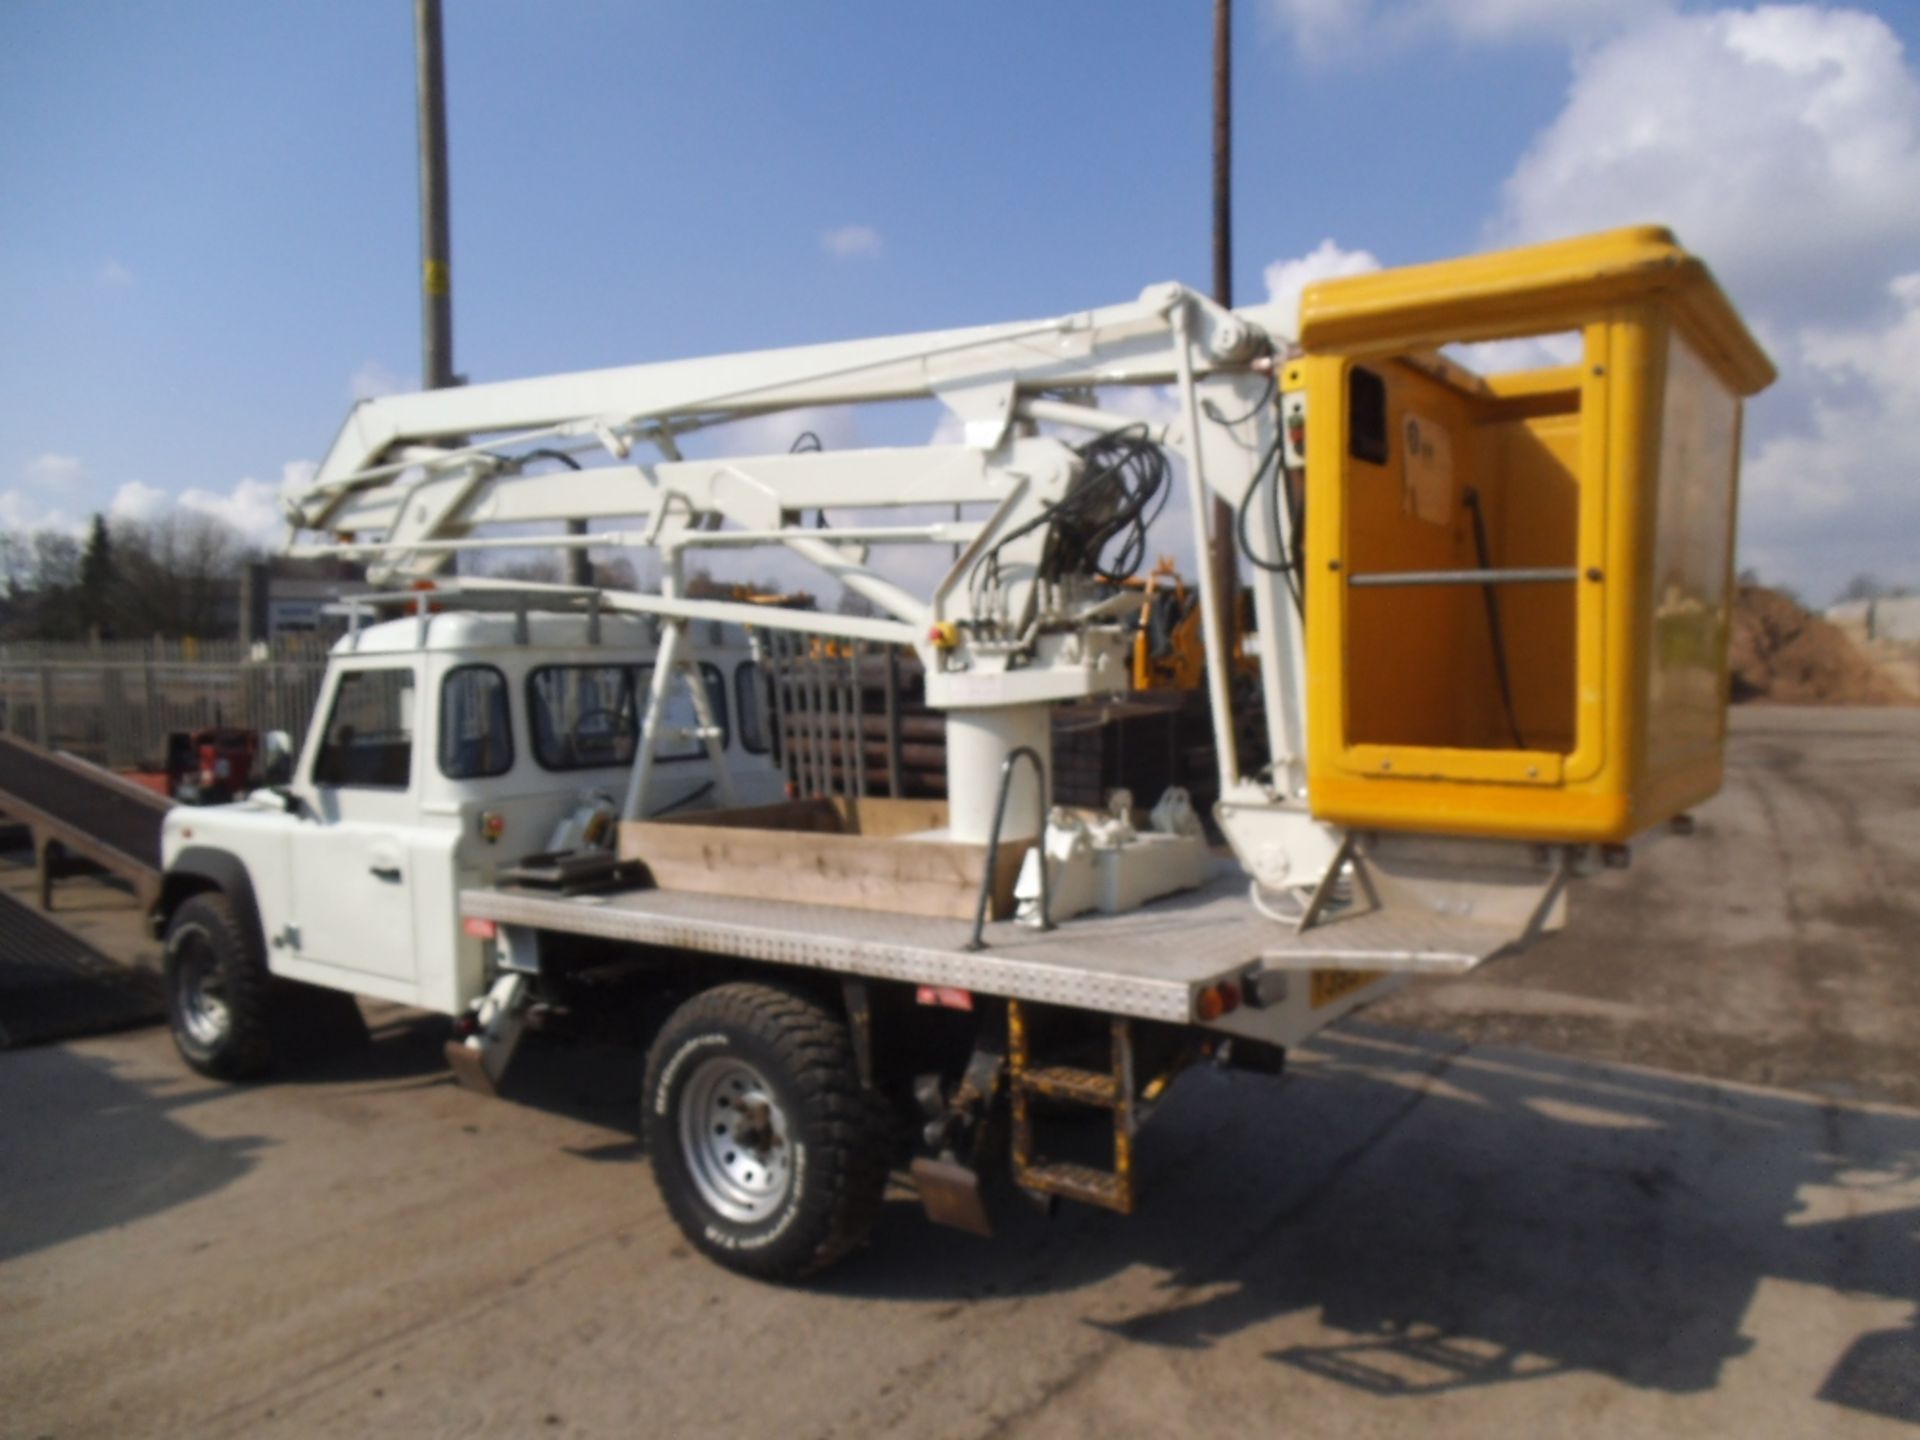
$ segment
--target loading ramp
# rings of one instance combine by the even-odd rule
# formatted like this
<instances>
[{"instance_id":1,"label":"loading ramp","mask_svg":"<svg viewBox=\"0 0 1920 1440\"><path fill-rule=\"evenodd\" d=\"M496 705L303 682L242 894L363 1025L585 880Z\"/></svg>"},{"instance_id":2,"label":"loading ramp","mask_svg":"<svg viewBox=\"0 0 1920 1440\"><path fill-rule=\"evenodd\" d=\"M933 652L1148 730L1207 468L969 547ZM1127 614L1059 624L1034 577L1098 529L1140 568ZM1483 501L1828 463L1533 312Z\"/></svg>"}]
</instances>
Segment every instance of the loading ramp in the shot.
<instances>
[{"instance_id":1,"label":"loading ramp","mask_svg":"<svg viewBox=\"0 0 1920 1440\"><path fill-rule=\"evenodd\" d=\"M146 910L158 900L161 877L161 825L172 801L101 768L14 737L0 736L0 810L30 830L40 881L40 908L51 911L53 881L72 870L76 860L104 870L129 884Z\"/></svg>"}]
</instances>

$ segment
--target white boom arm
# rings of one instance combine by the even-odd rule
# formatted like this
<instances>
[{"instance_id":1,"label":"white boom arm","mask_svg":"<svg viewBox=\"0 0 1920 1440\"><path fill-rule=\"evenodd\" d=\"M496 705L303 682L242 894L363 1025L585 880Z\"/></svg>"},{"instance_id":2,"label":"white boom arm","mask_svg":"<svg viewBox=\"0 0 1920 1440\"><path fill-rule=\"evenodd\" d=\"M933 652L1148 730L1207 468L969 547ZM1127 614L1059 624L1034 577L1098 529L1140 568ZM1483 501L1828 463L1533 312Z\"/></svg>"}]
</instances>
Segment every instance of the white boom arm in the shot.
<instances>
[{"instance_id":1,"label":"white boom arm","mask_svg":"<svg viewBox=\"0 0 1920 1440\"><path fill-rule=\"evenodd\" d=\"M1247 868L1265 885L1293 885L1320 877L1340 839L1307 816L1303 799L1302 648L1299 618L1279 573L1255 571L1255 595L1271 764L1258 776L1241 776L1233 734L1226 600L1215 592L1205 530L1213 495L1239 506L1259 481L1278 432L1278 405L1271 404L1274 313L1226 310L1177 285L1161 285L1135 302L1046 320L549 376L362 401L351 413L310 486L288 502L294 530L317 535L292 551L365 557L376 582L434 573L457 551L539 546L654 547L662 558L661 594L607 592L604 605L678 619L709 618L915 645L926 665L928 703L949 712L951 771L956 833L977 827L960 815L972 794L991 796L1005 752L1034 736L1048 702L1121 691L1128 683L1119 603L1095 581L1085 544L1128 498L1099 436L1139 449L1158 446L1184 460L1222 796L1221 821ZM677 438L707 426L796 407L937 397L963 422L964 444L687 460ZM831 616L685 596L682 565L688 550L775 545L804 558L874 604L882 618ZM932 587L916 595L867 565L875 543L959 548L927 568ZM1167 425L1097 407L1095 386L1174 385L1180 409ZM958 506L985 518L808 528L803 512ZM513 533L533 522L627 522L566 536ZM1282 513L1263 528L1263 548L1293 544ZM1086 432L1096 443L1076 447L1038 430L1042 423ZM562 457L578 469L529 471L534 461ZM631 462L634 446L648 445L658 459Z\"/></svg>"}]
</instances>

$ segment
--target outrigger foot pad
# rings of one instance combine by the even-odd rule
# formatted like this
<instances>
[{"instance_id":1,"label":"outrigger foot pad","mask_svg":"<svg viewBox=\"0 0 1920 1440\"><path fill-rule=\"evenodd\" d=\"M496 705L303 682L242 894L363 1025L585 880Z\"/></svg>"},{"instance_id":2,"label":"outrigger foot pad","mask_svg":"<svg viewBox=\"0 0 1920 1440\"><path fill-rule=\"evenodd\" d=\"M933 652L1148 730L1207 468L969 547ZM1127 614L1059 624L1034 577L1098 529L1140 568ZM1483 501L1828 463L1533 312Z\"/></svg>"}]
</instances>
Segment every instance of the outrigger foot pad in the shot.
<instances>
[{"instance_id":1,"label":"outrigger foot pad","mask_svg":"<svg viewBox=\"0 0 1920 1440\"><path fill-rule=\"evenodd\" d=\"M926 1214L933 1223L965 1231L983 1238L992 1238L993 1230L981 1194L979 1172L951 1160L919 1156L911 1164L910 1171Z\"/></svg>"}]
</instances>

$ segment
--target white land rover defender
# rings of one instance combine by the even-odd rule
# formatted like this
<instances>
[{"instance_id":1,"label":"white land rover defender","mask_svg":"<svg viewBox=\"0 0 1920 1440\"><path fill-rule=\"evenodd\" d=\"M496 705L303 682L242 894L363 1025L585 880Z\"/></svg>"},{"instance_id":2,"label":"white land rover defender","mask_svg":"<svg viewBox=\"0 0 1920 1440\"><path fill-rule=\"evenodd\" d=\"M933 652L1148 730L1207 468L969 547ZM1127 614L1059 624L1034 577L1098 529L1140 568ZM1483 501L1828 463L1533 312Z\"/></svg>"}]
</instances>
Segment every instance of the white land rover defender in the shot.
<instances>
[{"instance_id":1,"label":"white land rover defender","mask_svg":"<svg viewBox=\"0 0 1920 1440\"><path fill-rule=\"evenodd\" d=\"M243 1079L266 1065L268 975L454 1015L465 1013L491 984L481 941L461 926L459 891L492 884L502 866L542 850L572 814L608 824L632 768L656 649L649 621L635 617L457 612L395 619L358 629L335 646L309 734L290 776L227 807L175 808L163 827L165 970L171 1016L184 1058L206 1074ZM698 666L738 804L766 803L782 798L785 778L773 763L763 675L739 629L717 626ZM676 689L655 758L654 815L710 802L716 777L683 687Z\"/></svg>"}]
</instances>

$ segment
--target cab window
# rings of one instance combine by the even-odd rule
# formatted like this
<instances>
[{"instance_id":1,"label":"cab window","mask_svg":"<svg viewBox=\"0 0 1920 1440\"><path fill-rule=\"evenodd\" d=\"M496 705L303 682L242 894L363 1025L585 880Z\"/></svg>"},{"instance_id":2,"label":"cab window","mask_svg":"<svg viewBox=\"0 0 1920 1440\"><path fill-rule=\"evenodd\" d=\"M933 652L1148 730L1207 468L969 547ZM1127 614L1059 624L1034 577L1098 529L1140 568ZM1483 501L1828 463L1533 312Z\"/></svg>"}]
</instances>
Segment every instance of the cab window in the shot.
<instances>
[{"instance_id":1,"label":"cab window","mask_svg":"<svg viewBox=\"0 0 1920 1440\"><path fill-rule=\"evenodd\" d=\"M331 707L313 774L314 783L328 786L405 789L410 782L413 741L415 680L412 668L382 668L343 672Z\"/></svg>"},{"instance_id":2,"label":"cab window","mask_svg":"<svg viewBox=\"0 0 1920 1440\"><path fill-rule=\"evenodd\" d=\"M634 757L639 729L639 691L634 667L618 665L563 665L534 669L527 682L528 713L535 758L544 769L559 771L628 765Z\"/></svg>"},{"instance_id":3,"label":"cab window","mask_svg":"<svg viewBox=\"0 0 1920 1440\"><path fill-rule=\"evenodd\" d=\"M721 731L717 744L723 751L729 743L729 719L727 686L721 671L711 663L701 662L700 669L707 700L715 725ZM699 722L687 684L675 683L668 692L662 721L669 732L695 729ZM696 737L667 736L661 739L655 750L656 759L664 763L705 757L705 743ZM653 665L644 664L636 668L643 706L652 683Z\"/></svg>"},{"instance_id":4,"label":"cab window","mask_svg":"<svg viewBox=\"0 0 1920 1440\"><path fill-rule=\"evenodd\" d=\"M764 754L770 751L770 728L767 718L767 687L765 673L757 662L747 659L735 667L735 682L737 725L742 747L751 754Z\"/></svg>"},{"instance_id":5,"label":"cab window","mask_svg":"<svg viewBox=\"0 0 1920 1440\"><path fill-rule=\"evenodd\" d=\"M514 755L507 681L501 672L491 665L463 665L448 672L443 681L440 702L438 757L442 773L452 780L499 776L512 768Z\"/></svg>"}]
</instances>

